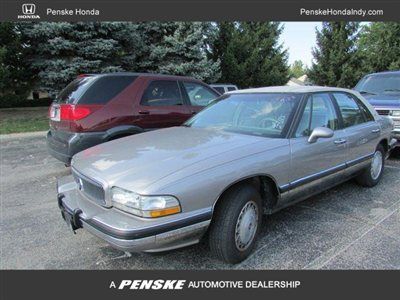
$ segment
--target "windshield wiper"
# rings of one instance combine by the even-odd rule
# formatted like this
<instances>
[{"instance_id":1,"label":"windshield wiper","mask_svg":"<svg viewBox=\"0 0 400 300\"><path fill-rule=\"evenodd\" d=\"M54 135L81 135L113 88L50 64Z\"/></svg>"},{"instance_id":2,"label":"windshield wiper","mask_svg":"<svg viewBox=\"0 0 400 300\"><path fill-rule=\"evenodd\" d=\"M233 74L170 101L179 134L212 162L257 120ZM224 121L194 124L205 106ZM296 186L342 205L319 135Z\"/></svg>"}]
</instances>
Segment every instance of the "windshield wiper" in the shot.
<instances>
[{"instance_id":1,"label":"windshield wiper","mask_svg":"<svg viewBox=\"0 0 400 300\"><path fill-rule=\"evenodd\" d=\"M364 91L362 90L358 92L361 94L365 94L376 95L376 93L368 92L370 91Z\"/></svg>"}]
</instances>

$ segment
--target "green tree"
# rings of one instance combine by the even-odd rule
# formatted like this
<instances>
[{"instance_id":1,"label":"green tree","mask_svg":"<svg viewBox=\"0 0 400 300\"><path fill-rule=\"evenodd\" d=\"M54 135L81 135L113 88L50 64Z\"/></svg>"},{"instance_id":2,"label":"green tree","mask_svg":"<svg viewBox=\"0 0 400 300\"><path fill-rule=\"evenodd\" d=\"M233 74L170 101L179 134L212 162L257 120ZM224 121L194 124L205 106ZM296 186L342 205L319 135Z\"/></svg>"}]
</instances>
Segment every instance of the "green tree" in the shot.
<instances>
[{"instance_id":1,"label":"green tree","mask_svg":"<svg viewBox=\"0 0 400 300\"><path fill-rule=\"evenodd\" d=\"M364 63L363 68L366 73L390 70L400 70L400 22L375 22L364 26L361 30L359 42L359 50L361 53Z\"/></svg>"},{"instance_id":2,"label":"green tree","mask_svg":"<svg viewBox=\"0 0 400 300\"><path fill-rule=\"evenodd\" d=\"M64 22L56 23L40 22L42 23L28 24L23 27L22 34L24 41L32 52L31 67L38 75L37 89L48 91L53 96L78 74L83 73L95 73L130 70L134 70L141 52L141 47L143 43L143 39L137 31L137 24L132 23L114 22L65 23Z\"/></svg>"},{"instance_id":3,"label":"green tree","mask_svg":"<svg viewBox=\"0 0 400 300\"><path fill-rule=\"evenodd\" d=\"M6 101L20 101L25 100L32 85L33 74L30 72L27 58L29 57L28 50L21 41L20 26L21 25L10 22L2 22L0 25L0 91L1 102Z\"/></svg>"},{"instance_id":4,"label":"green tree","mask_svg":"<svg viewBox=\"0 0 400 300\"><path fill-rule=\"evenodd\" d=\"M208 58L207 51L206 33L210 33L210 23L198 22L175 22L174 24L166 23L165 35L159 36L159 40L152 39L148 44L150 52L148 56L149 65L147 71L170 74L190 76L209 82L214 82L219 79L220 75L219 70L219 60L214 61Z\"/></svg>"},{"instance_id":5,"label":"green tree","mask_svg":"<svg viewBox=\"0 0 400 300\"><path fill-rule=\"evenodd\" d=\"M296 78L300 77L305 74L306 74L307 70L307 68L306 68L301 60L297 60L293 62L293 63L290 67L289 71L290 77L294 77Z\"/></svg>"},{"instance_id":6,"label":"green tree","mask_svg":"<svg viewBox=\"0 0 400 300\"><path fill-rule=\"evenodd\" d=\"M237 85L242 88L251 87L255 87L286 84L288 78L287 53L278 42L281 33L283 29L279 22L237 22L231 23L223 22L218 24L219 36L211 47L212 56L221 60L221 82L232 83Z\"/></svg>"},{"instance_id":7,"label":"green tree","mask_svg":"<svg viewBox=\"0 0 400 300\"><path fill-rule=\"evenodd\" d=\"M359 27L358 23L354 22L323 22L322 28L319 32L317 29L317 45L313 50L314 62L308 73L309 79L319 85L346 87L353 87L361 76L361 59L356 47L357 35Z\"/></svg>"},{"instance_id":8,"label":"green tree","mask_svg":"<svg viewBox=\"0 0 400 300\"><path fill-rule=\"evenodd\" d=\"M155 72L191 76L208 81L218 80L219 74L219 64L207 58L206 45L206 38L211 29L210 23L188 22L145 22L141 23L119 22L54 23L42 22L40 23L26 23L22 32L22 38L24 42L32 52L32 58L30 62L30 68L38 74L37 89L48 91L53 96L80 73L98 73L122 71L143 72Z\"/></svg>"}]
</instances>

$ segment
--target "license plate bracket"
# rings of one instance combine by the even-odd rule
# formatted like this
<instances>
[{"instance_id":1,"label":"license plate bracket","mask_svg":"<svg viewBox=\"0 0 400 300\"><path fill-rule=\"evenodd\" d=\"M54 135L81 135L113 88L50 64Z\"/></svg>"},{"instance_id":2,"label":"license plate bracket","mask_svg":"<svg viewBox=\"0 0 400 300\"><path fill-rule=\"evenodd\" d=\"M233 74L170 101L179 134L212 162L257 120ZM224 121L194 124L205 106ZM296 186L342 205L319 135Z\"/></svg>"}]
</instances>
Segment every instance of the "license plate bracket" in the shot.
<instances>
[{"instance_id":1,"label":"license plate bracket","mask_svg":"<svg viewBox=\"0 0 400 300\"><path fill-rule=\"evenodd\" d=\"M62 204L60 206L61 214L67 225L75 235L76 232L75 231L80 228L82 228L82 224L80 220L79 215L83 212L79 209L75 209L73 212L69 212Z\"/></svg>"}]
</instances>

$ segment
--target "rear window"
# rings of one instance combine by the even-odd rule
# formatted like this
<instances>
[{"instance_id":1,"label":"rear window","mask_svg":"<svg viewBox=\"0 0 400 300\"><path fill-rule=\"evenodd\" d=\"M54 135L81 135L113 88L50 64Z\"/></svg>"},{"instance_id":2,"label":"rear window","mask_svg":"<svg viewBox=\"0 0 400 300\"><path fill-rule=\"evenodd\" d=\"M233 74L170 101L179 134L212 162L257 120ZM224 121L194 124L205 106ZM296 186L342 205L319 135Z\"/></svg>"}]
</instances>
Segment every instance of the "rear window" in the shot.
<instances>
[{"instance_id":1,"label":"rear window","mask_svg":"<svg viewBox=\"0 0 400 300\"><path fill-rule=\"evenodd\" d=\"M98 78L86 91L79 100L79 104L105 104L116 96L132 83L138 76L107 76Z\"/></svg>"},{"instance_id":2,"label":"rear window","mask_svg":"<svg viewBox=\"0 0 400 300\"><path fill-rule=\"evenodd\" d=\"M93 82L95 78L93 77L82 77L74 80L70 83L61 91L57 97L56 96L55 102L62 104L64 103L69 104L74 104L79 97L83 94L87 87Z\"/></svg>"},{"instance_id":3,"label":"rear window","mask_svg":"<svg viewBox=\"0 0 400 300\"><path fill-rule=\"evenodd\" d=\"M137 76L132 76L110 76L100 77L91 76L78 78L73 81L63 90L60 93L55 100L57 103L76 104L105 104L121 92L137 78Z\"/></svg>"}]
</instances>

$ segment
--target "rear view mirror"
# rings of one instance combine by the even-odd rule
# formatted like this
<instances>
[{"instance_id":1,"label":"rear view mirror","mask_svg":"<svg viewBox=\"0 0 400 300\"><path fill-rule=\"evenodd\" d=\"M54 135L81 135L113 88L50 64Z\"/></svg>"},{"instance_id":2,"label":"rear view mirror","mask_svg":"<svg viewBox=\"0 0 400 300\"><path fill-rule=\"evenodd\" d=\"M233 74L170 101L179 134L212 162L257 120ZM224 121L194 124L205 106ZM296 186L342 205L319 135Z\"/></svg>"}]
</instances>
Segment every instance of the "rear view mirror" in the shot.
<instances>
[{"instance_id":1,"label":"rear view mirror","mask_svg":"<svg viewBox=\"0 0 400 300\"><path fill-rule=\"evenodd\" d=\"M316 127L312 132L308 140L309 143L313 143L317 141L320 138L329 138L333 137L334 133L334 131L328 128L324 127Z\"/></svg>"}]
</instances>

